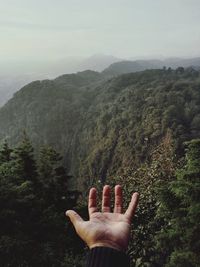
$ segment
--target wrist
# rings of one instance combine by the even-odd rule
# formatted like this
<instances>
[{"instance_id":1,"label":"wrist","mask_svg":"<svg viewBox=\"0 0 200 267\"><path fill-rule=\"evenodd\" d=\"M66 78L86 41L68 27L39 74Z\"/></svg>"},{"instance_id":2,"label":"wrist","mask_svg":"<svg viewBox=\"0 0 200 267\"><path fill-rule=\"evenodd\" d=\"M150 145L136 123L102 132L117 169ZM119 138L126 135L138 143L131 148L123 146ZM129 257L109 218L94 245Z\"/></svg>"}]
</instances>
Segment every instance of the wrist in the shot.
<instances>
[{"instance_id":1,"label":"wrist","mask_svg":"<svg viewBox=\"0 0 200 267\"><path fill-rule=\"evenodd\" d=\"M122 251L119 251L115 249L108 247L98 247L98 246L91 249L90 250L88 255L87 266L90 267L122 267L120 266L129 267L130 265L130 263L128 255Z\"/></svg>"},{"instance_id":2,"label":"wrist","mask_svg":"<svg viewBox=\"0 0 200 267\"><path fill-rule=\"evenodd\" d=\"M92 249L98 247L102 247L109 248L119 251L124 252L126 251L126 247L125 249L124 247L114 243L115 242L97 242L97 243L89 245L89 248Z\"/></svg>"}]
</instances>

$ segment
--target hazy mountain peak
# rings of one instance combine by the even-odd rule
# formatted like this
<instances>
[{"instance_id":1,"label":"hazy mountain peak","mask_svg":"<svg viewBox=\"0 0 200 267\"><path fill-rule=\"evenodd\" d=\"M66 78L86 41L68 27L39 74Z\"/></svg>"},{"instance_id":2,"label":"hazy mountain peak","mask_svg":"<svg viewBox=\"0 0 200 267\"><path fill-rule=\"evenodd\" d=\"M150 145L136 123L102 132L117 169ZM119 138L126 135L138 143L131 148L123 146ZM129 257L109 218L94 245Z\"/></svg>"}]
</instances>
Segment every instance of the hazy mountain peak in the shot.
<instances>
[{"instance_id":1,"label":"hazy mountain peak","mask_svg":"<svg viewBox=\"0 0 200 267\"><path fill-rule=\"evenodd\" d=\"M122 59L115 57L111 55L99 54L95 54L91 56L82 61L82 62L79 67L81 69L79 70L83 70L90 69L96 71L102 71L110 65L115 62L121 61Z\"/></svg>"}]
</instances>

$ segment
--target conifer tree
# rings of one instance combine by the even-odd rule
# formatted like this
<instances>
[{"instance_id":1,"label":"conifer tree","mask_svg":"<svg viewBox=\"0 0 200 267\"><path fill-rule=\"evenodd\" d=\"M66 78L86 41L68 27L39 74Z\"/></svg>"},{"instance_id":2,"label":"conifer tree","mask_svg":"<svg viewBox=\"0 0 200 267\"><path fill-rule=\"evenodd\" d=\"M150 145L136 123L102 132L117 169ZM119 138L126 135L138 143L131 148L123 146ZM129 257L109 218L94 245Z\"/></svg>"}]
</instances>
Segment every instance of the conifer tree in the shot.
<instances>
[{"instance_id":1,"label":"conifer tree","mask_svg":"<svg viewBox=\"0 0 200 267\"><path fill-rule=\"evenodd\" d=\"M34 151L30 141L25 134L22 141L12 152L6 143L0 151L2 162L0 165L0 265L3 267L11 266L20 267L31 267L40 266L47 267L51 266L60 267L65 260L66 255L71 255L71 251L80 247L80 241L74 236L72 227L68 225L65 215L65 210L73 207L76 203L77 197L72 198L68 191L67 183L68 179L65 168L62 166L61 157L55 150L49 147L42 148L37 165L34 159Z\"/></svg>"},{"instance_id":2,"label":"conifer tree","mask_svg":"<svg viewBox=\"0 0 200 267\"><path fill-rule=\"evenodd\" d=\"M10 161L11 157L11 154L12 150L9 146L6 140L5 140L0 148L0 165L3 163Z\"/></svg>"},{"instance_id":3,"label":"conifer tree","mask_svg":"<svg viewBox=\"0 0 200 267\"><path fill-rule=\"evenodd\" d=\"M66 226L66 222L65 213L66 209L72 207L75 202L70 199L69 196L67 184L68 182L68 177L66 173L66 169L62 165L62 157L53 148L48 146L45 146L40 149L38 160L39 190L38 195L40 202L41 214L39 219L38 232L42 240L42 257L47 254L47 258L43 260L43 264L46 264L48 266L53 263L55 264L56 259L61 258L61 254L64 258L66 251L66 249L69 245L69 239L65 236ZM46 247L48 247L48 254L46 251Z\"/></svg>"},{"instance_id":4,"label":"conifer tree","mask_svg":"<svg viewBox=\"0 0 200 267\"><path fill-rule=\"evenodd\" d=\"M58 208L61 203L66 198L67 190L68 177L66 173L66 169L62 166L62 161L61 163L62 158L60 154L55 151L52 147L46 146L40 150L40 151L38 163L39 181L40 180L43 197L45 197L48 204L58 205ZM66 210L66 205L65 208Z\"/></svg>"},{"instance_id":5,"label":"conifer tree","mask_svg":"<svg viewBox=\"0 0 200 267\"><path fill-rule=\"evenodd\" d=\"M35 211L37 210L34 183L36 176L36 167L33 155L33 149L31 144L27 137L24 138L17 148L12 151L5 142L1 153L4 162L0 167L0 204L1 208L0 215L0 227L1 235L0 242L1 250L0 257L2 266L24 266L33 260L32 253L33 248L38 246L34 240L35 218Z\"/></svg>"},{"instance_id":6,"label":"conifer tree","mask_svg":"<svg viewBox=\"0 0 200 267\"><path fill-rule=\"evenodd\" d=\"M26 180L32 181L35 180L37 175L36 170L36 163L34 157L34 150L32 145L29 139L26 134L27 133L24 133L22 141L20 143L13 151L12 159L14 160L15 164L15 173L19 176L21 180L25 181Z\"/></svg>"}]
</instances>

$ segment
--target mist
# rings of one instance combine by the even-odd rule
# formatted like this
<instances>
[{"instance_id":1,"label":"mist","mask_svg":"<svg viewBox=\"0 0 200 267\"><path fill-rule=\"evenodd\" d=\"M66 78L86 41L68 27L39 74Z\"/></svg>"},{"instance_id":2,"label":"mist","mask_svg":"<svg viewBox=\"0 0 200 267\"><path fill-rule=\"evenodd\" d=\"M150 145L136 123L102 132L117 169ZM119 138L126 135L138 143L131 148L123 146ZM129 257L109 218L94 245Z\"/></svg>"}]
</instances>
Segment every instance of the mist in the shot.
<instances>
[{"instance_id":1,"label":"mist","mask_svg":"<svg viewBox=\"0 0 200 267\"><path fill-rule=\"evenodd\" d=\"M200 4L199 0L172 0L166 1L151 0L147 1L125 0L95 1L89 0L57 1L21 0L17 1L11 0L4 1L0 0L1 17L0 22L0 59L0 106L4 104L12 95L16 91L29 82L40 79L51 79L66 73L74 73L88 69L96 71L101 71L113 63L124 60L151 59L157 59L162 60L175 57L185 58L200 57L200 18L199 14Z\"/></svg>"},{"instance_id":2,"label":"mist","mask_svg":"<svg viewBox=\"0 0 200 267\"><path fill-rule=\"evenodd\" d=\"M8 74L41 73L52 75L52 69L57 68L53 73L63 72L65 67L65 72L72 72L78 69L77 66L84 60L92 55L103 54L125 59L136 58L189 57L195 57L200 55L200 15L199 17L200 3L198 0L180 0L160 1L156 0L144 1L126 0L108 1L102 0L101 2L89 0L83 1L78 0L68 1L46 1L32 0L28 1L22 0L16 2L12 0L4 1L0 0L0 6L1 10L0 29L1 33L0 38L1 47L0 52L0 73Z\"/></svg>"}]
</instances>

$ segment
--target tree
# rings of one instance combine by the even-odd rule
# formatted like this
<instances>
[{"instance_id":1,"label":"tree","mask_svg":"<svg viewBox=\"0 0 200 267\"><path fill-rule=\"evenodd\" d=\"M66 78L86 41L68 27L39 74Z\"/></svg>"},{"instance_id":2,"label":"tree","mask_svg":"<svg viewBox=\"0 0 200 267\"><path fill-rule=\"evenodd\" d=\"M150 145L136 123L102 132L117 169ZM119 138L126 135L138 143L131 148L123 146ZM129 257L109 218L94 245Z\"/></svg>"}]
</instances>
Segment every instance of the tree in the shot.
<instances>
[{"instance_id":1,"label":"tree","mask_svg":"<svg viewBox=\"0 0 200 267\"><path fill-rule=\"evenodd\" d=\"M42 197L46 199L45 200L48 205L52 204L56 206L60 207L61 203L65 204L62 209L63 213L66 208L66 193L68 189L68 184L69 176L67 175L67 171L62 165L62 161L61 163L62 158L60 154L55 151L52 147L46 146L41 148L39 155L38 162L38 169L40 185L40 191L42 191Z\"/></svg>"},{"instance_id":2,"label":"tree","mask_svg":"<svg viewBox=\"0 0 200 267\"><path fill-rule=\"evenodd\" d=\"M9 146L6 140L5 140L2 145L0 149L0 164L2 164L2 163L10 161L11 157L11 154L12 150Z\"/></svg>"},{"instance_id":3,"label":"tree","mask_svg":"<svg viewBox=\"0 0 200 267\"><path fill-rule=\"evenodd\" d=\"M67 222L65 215L65 210L75 207L78 196L78 192L69 192L68 185L68 178L66 171L61 162L61 157L56 151L51 148L43 148L40 153L40 157L37 166L34 156L34 150L28 138L25 135L22 141L10 154L11 150L6 143L1 150L0 155L2 160L0 166L0 258L2 267L13 266L20 267L49 266L60 267L65 262L66 255L70 255L71 262L73 262L72 253L75 249L78 254L83 246L77 238L74 238L74 232Z\"/></svg>"},{"instance_id":4,"label":"tree","mask_svg":"<svg viewBox=\"0 0 200 267\"><path fill-rule=\"evenodd\" d=\"M13 162L15 166L15 174L18 175L19 179L22 181L27 181L27 180L31 181L35 181L36 177L37 177L36 166L36 162L34 158L34 150L32 145L29 139L26 134L25 132L22 139L22 140L17 147L13 150L12 157Z\"/></svg>"},{"instance_id":5,"label":"tree","mask_svg":"<svg viewBox=\"0 0 200 267\"><path fill-rule=\"evenodd\" d=\"M70 192L68 184L69 177L67 174L67 170L63 167L61 155L55 151L51 146L45 146L40 149L38 160L39 187L38 196L40 203L39 207L40 211L37 224L38 234L38 238L42 244L41 250L42 266L60 266L67 254L72 261L71 255L75 249L78 255L80 252L80 246L82 249L83 246L79 239L75 236L72 228L66 221L65 210L73 208L76 204L79 193L71 190Z\"/></svg>"},{"instance_id":6,"label":"tree","mask_svg":"<svg viewBox=\"0 0 200 267\"><path fill-rule=\"evenodd\" d=\"M0 245L1 249L0 256L2 266L24 266L33 259L32 253L32 249L37 247L33 237L34 229L34 217L36 200L34 184L36 173L36 167L33 155L33 149L28 139L24 138L19 146L12 151L5 142L1 151L1 157L3 163L0 166L0 208L1 206L0 215Z\"/></svg>"}]
</instances>

